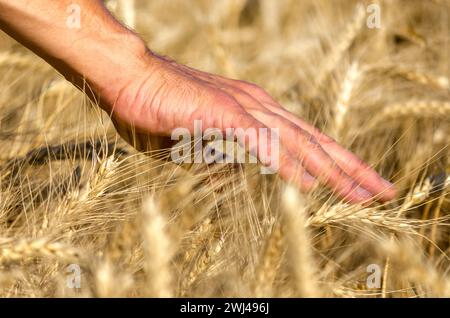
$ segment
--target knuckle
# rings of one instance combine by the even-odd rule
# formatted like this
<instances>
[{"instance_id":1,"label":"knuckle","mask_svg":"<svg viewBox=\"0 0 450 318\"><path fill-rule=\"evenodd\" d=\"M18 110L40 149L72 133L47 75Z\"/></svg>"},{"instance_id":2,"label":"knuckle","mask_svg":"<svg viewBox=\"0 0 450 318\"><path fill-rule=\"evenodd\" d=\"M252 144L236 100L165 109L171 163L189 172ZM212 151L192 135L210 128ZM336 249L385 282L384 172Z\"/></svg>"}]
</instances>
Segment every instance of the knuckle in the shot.
<instances>
[{"instance_id":1,"label":"knuckle","mask_svg":"<svg viewBox=\"0 0 450 318\"><path fill-rule=\"evenodd\" d=\"M213 105L211 106L220 106L228 108L235 108L239 107L239 104L234 97L228 94L221 92L216 92L213 97L212 100Z\"/></svg>"},{"instance_id":2,"label":"knuckle","mask_svg":"<svg viewBox=\"0 0 450 318\"><path fill-rule=\"evenodd\" d=\"M239 87L240 85L240 88L246 91L250 94L257 97L262 98L266 98L264 99L270 98L270 96L264 89L257 85L252 83L246 82L241 81Z\"/></svg>"},{"instance_id":3,"label":"knuckle","mask_svg":"<svg viewBox=\"0 0 450 318\"><path fill-rule=\"evenodd\" d=\"M313 151L322 150L322 148L320 144L317 139L313 136L308 134L309 135L305 135L300 132L298 133L301 134L302 134L305 141L305 146L308 150Z\"/></svg>"},{"instance_id":4,"label":"knuckle","mask_svg":"<svg viewBox=\"0 0 450 318\"><path fill-rule=\"evenodd\" d=\"M271 118L274 119L273 117L273 113L265 109L259 108L255 108L253 109L249 109L249 111L253 117L259 120L265 121Z\"/></svg>"},{"instance_id":5,"label":"knuckle","mask_svg":"<svg viewBox=\"0 0 450 318\"><path fill-rule=\"evenodd\" d=\"M355 189L358 188L358 183L357 183L352 179L344 172L341 170L338 175L337 179L338 181L336 185L343 190L347 192L351 192Z\"/></svg>"},{"instance_id":6,"label":"knuckle","mask_svg":"<svg viewBox=\"0 0 450 318\"><path fill-rule=\"evenodd\" d=\"M293 160L292 155L285 151L281 151L279 155L279 160L280 158L281 163L287 166L292 166L292 168L294 172L294 174L297 169L303 169L300 162Z\"/></svg>"}]
</instances>

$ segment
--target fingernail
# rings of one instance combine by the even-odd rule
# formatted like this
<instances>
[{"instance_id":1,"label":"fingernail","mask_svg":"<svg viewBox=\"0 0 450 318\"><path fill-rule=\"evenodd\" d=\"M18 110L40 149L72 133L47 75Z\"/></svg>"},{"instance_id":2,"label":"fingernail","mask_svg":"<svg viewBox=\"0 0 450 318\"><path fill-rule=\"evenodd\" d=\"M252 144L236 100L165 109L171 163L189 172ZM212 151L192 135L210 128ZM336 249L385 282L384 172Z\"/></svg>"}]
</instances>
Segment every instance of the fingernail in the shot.
<instances>
[{"instance_id":1,"label":"fingernail","mask_svg":"<svg viewBox=\"0 0 450 318\"><path fill-rule=\"evenodd\" d=\"M365 199L371 199L373 196L373 194L369 192L365 189L361 187L356 188L356 191L355 191L357 195Z\"/></svg>"}]
</instances>

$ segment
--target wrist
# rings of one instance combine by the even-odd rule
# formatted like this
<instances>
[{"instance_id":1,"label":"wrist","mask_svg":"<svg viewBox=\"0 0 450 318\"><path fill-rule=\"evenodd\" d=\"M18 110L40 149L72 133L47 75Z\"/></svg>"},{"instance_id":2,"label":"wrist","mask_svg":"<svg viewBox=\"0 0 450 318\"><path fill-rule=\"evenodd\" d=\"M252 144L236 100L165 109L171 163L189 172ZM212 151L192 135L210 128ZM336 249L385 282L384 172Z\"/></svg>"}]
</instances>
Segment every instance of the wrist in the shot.
<instances>
[{"instance_id":1,"label":"wrist","mask_svg":"<svg viewBox=\"0 0 450 318\"><path fill-rule=\"evenodd\" d=\"M112 17L101 0L78 0L77 4L83 9L78 12L78 27L70 27L67 23L69 6L74 1L68 0L57 1L51 0L30 1L24 0L0 0L0 27L17 40L29 48L48 62L70 81L90 95L93 99L101 101L101 106L106 110L114 105L118 92L134 80L137 83L141 82L147 74L152 74L154 69L152 65L156 59L139 36L125 27Z\"/></svg>"},{"instance_id":2,"label":"wrist","mask_svg":"<svg viewBox=\"0 0 450 318\"><path fill-rule=\"evenodd\" d=\"M94 99L100 101L99 107L110 113L118 99L120 92L136 83L140 82L145 77L153 73L155 68L156 59L143 40L136 34L128 30L125 31L117 33L102 41L97 41L90 46L84 47L81 52L76 52L74 57L70 59L73 61L68 74L64 74L66 78L82 89L86 82L89 86L86 93L88 93L89 88L97 95Z\"/></svg>"}]
</instances>

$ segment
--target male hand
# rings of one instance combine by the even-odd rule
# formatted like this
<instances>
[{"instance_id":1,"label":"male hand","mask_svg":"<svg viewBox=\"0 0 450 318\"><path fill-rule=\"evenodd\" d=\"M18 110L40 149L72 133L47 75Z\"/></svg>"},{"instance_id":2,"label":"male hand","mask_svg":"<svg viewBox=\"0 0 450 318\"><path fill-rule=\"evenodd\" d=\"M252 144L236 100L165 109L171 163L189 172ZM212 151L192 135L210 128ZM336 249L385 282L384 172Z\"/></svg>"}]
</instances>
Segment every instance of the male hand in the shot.
<instances>
[{"instance_id":1,"label":"male hand","mask_svg":"<svg viewBox=\"0 0 450 318\"><path fill-rule=\"evenodd\" d=\"M170 136L174 129L183 127L192 130L195 119L202 121L202 129L217 128L224 131L228 128L278 128L280 136L279 163L279 173L285 180L294 182L301 191L309 191L318 182L322 183L346 200L356 203L368 203L375 198L386 201L395 198L395 189L391 184L381 178L376 172L330 138L284 109L266 92L253 84L229 79L192 69L151 53L142 40L112 17L100 0L78 0L74 18L79 18L79 28L72 28L67 24L68 10L74 3L70 0L42 0L38 1L20 0L0 0L0 27L6 32L39 55L77 86L85 88L84 81L88 84L87 94L111 115L120 133L129 140L146 139L149 135Z\"/></svg>"},{"instance_id":2,"label":"male hand","mask_svg":"<svg viewBox=\"0 0 450 318\"><path fill-rule=\"evenodd\" d=\"M332 139L286 110L261 88L251 83L230 79L196 70L162 57L157 56L148 51L142 59L148 67L142 67L142 74L133 78L126 87L121 87L109 97L113 119L119 132L128 139L145 138L149 135L169 136L174 129L181 127L193 130L195 120L201 121L203 130L210 128L216 128L224 132L228 128L257 128L278 128L280 136L280 161L279 174L284 179L295 183L301 191L309 191L319 182L327 186L341 197L353 203L370 202L376 195L379 200L389 200L395 197L395 191L392 184L382 179L376 172L350 152L341 147Z\"/></svg>"}]
</instances>

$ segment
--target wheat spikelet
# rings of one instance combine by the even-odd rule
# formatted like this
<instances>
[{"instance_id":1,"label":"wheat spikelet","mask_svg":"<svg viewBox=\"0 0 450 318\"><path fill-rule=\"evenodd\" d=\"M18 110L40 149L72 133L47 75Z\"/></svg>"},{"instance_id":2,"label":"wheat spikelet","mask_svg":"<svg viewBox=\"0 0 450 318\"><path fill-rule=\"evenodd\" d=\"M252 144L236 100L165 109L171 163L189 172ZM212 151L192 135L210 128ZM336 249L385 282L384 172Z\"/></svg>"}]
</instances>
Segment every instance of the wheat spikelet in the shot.
<instances>
[{"instance_id":1,"label":"wheat spikelet","mask_svg":"<svg viewBox=\"0 0 450 318\"><path fill-rule=\"evenodd\" d=\"M338 95L337 100L335 107L335 116L334 118L335 122L335 126L337 141L341 138L343 131L346 119L350 106L350 101L352 97L353 92L358 83L358 80L360 76L360 72L358 63L354 61L350 66L347 71L340 91Z\"/></svg>"},{"instance_id":2,"label":"wheat spikelet","mask_svg":"<svg viewBox=\"0 0 450 318\"><path fill-rule=\"evenodd\" d=\"M400 216L406 211L415 205L419 204L426 200L429 196L433 188L433 186L428 178L423 184L416 186L414 190L408 195L405 201L402 206L397 213L397 216ZM382 288L382 297L386 299L386 293L390 271L392 266L392 255L387 255L384 270ZM392 244L394 243L394 234L391 234L389 242Z\"/></svg>"},{"instance_id":3,"label":"wheat spikelet","mask_svg":"<svg viewBox=\"0 0 450 318\"><path fill-rule=\"evenodd\" d=\"M398 268L403 269L397 274L401 277L392 277L391 280L401 281L401 278L414 281L425 289L428 295L433 296L434 292L442 297L450 297L450 280L446 276L439 272L425 259L421 253L417 251L417 247L412 242L404 240L390 240L382 242L381 247L384 252L388 255L390 261L390 265L393 269Z\"/></svg>"},{"instance_id":4,"label":"wheat spikelet","mask_svg":"<svg viewBox=\"0 0 450 318\"><path fill-rule=\"evenodd\" d=\"M197 255L197 256L193 261L193 265L190 269L182 285L182 295L186 295L189 289L191 289L199 279L203 273L203 276L208 270L212 270L218 265L213 263L222 250L224 245L224 239L221 237L217 239L213 238L206 242Z\"/></svg>"},{"instance_id":5,"label":"wheat spikelet","mask_svg":"<svg viewBox=\"0 0 450 318\"><path fill-rule=\"evenodd\" d=\"M203 250L213 232L212 222L210 218L205 218L190 236L189 239L189 244L186 248L183 257L185 265L195 263L194 269L190 269L186 278L182 280L180 293L183 297L187 294L191 286L195 281L204 268L204 267L198 265L198 263L203 264L206 262L198 262L195 258L199 250Z\"/></svg>"},{"instance_id":6,"label":"wheat spikelet","mask_svg":"<svg viewBox=\"0 0 450 318\"><path fill-rule=\"evenodd\" d=\"M90 179L84 185L71 188L62 201L57 202L54 213L59 217L44 221L47 221L40 226L42 230L49 228L54 229L59 226L67 231L71 224L83 225L89 227L92 217L96 218L100 216L93 211L89 216L89 211L97 204L103 200L107 196L107 192L117 179L115 173L120 163L113 155L101 161L96 173L92 174ZM105 221L114 222L113 214L109 212L109 215L105 215ZM116 217L124 218L123 214L119 210ZM78 217L81 211L86 216L83 218Z\"/></svg>"},{"instance_id":7,"label":"wheat spikelet","mask_svg":"<svg viewBox=\"0 0 450 318\"><path fill-rule=\"evenodd\" d=\"M403 77L411 81L419 83L424 85L433 86L440 89L449 90L450 86L449 79L446 77L433 74L421 71L398 67L392 67L390 71Z\"/></svg>"},{"instance_id":8,"label":"wheat spikelet","mask_svg":"<svg viewBox=\"0 0 450 318\"><path fill-rule=\"evenodd\" d=\"M67 81L63 79L58 79L60 80L52 81L51 83L46 90L41 93L41 97L52 97L57 96L63 92L64 92L68 90L75 90L74 86Z\"/></svg>"},{"instance_id":9,"label":"wheat spikelet","mask_svg":"<svg viewBox=\"0 0 450 318\"><path fill-rule=\"evenodd\" d=\"M433 187L432 183L428 179L422 184L417 186L405 199L403 203L398 210L382 210L378 208L364 208L357 205L339 204L329 207L326 205L322 206L315 214L308 218L306 222L307 226L323 226L329 224L354 224L354 222L360 222L365 224L388 228L394 231L416 234L415 228L418 227L433 224L440 220L414 220L403 217L403 214L414 207L426 201L432 193ZM438 185L448 187L450 184L450 178L447 178L443 185Z\"/></svg>"},{"instance_id":10,"label":"wheat spikelet","mask_svg":"<svg viewBox=\"0 0 450 318\"><path fill-rule=\"evenodd\" d=\"M120 161L113 157L115 156L110 156L101 162L97 172L86 184L80 191L75 194L77 201L83 201L88 202L94 199L102 196L107 190L114 180L114 176L117 169L120 164Z\"/></svg>"},{"instance_id":11,"label":"wheat spikelet","mask_svg":"<svg viewBox=\"0 0 450 318\"><path fill-rule=\"evenodd\" d=\"M98 268L95 274L95 281L97 286L96 291L98 297L113 297L115 288L115 283L116 285L114 274L112 269L112 265L109 263L102 263Z\"/></svg>"},{"instance_id":12,"label":"wheat spikelet","mask_svg":"<svg viewBox=\"0 0 450 318\"><path fill-rule=\"evenodd\" d=\"M153 198L149 197L143 204L142 210L143 214L143 222L142 227L144 244L143 245L145 257L145 269L147 277L147 288L149 296L156 297L169 297L173 296L172 284L172 277L170 267L170 262L173 254L171 243L166 231L167 222L161 212L159 207Z\"/></svg>"},{"instance_id":13,"label":"wheat spikelet","mask_svg":"<svg viewBox=\"0 0 450 318\"><path fill-rule=\"evenodd\" d=\"M129 276L119 272L114 267L112 263L108 261L103 261L97 268L95 272L95 276L96 296L105 298L106 297L110 298L113 297L125 297L127 294L127 292L132 285L132 280Z\"/></svg>"},{"instance_id":14,"label":"wheat spikelet","mask_svg":"<svg viewBox=\"0 0 450 318\"><path fill-rule=\"evenodd\" d=\"M8 51L3 51L5 52L0 52L0 67L5 66L11 66L23 68L34 68L38 67L39 68L44 67L45 64L41 63L31 56L17 53L13 53Z\"/></svg>"},{"instance_id":15,"label":"wheat spikelet","mask_svg":"<svg viewBox=\"0 0 450 318\"><path fill-rule=\"evenodd\" d=\"M52 242L46 239L28 240L22 240L10 243L5 246L0 247L0 263L14 262L32 257L44 257L55 258L64 261L80 261L80 255L79 251L72 247L58 242Z\"/></svg>"},{"instance_id":16,"label":"wheat spikelet","mask_svg":"<svg viewBox=\"0 0 450 318\"><path fill-rule=\"evenodd\" d=\"M257 267L254 291L255 297L273 297L275 292L274 287L276 277L282 262L282 257L284 253L283 242L283 235L281 229L281 224L278 222L273 225L272 232L267 240L263 255L261 260Z\"/></svg>"},{"instance_id":17,"label":"wheat spikelet","mask_svg":"<svg viewBox=\"0 0 450 318\"><path fill-rule=\"evenodd\" d=\"M408 195L402 206L399 213L400 213L416 205L423 203L430 195L433 189L433 185L429 179L426 179L424 183L415 187L413 191ZM447 180L443 186L446 187L448 182Z\"/></svg>"}]
</instances>

